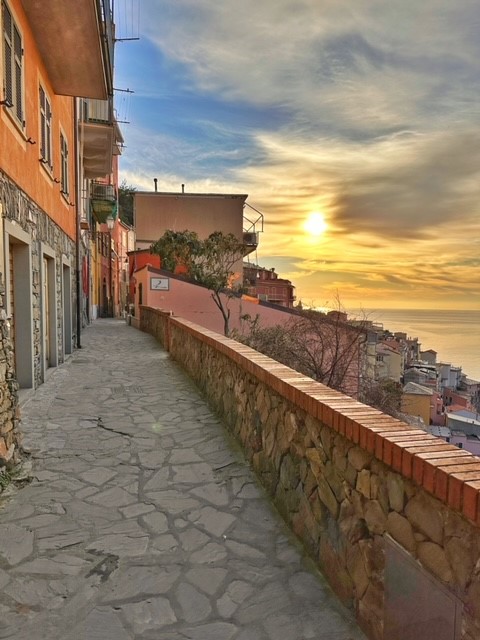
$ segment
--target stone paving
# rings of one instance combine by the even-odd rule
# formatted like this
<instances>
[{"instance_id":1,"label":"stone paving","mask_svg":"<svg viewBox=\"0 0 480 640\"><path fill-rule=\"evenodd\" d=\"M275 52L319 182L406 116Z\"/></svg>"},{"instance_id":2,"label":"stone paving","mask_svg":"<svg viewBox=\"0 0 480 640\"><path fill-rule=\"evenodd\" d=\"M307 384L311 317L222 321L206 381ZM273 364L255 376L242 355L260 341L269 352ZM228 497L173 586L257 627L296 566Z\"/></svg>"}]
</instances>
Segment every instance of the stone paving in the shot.
<instances>
[{"instance_id":1,"label":"stone paving","mask_svg":"<svg viewBox=\"0 0 480 640\"><path fill-rule=\"evenodd\" d=\"M100 320L83 332L83 346L22 404L25 445L31 452L33 481L1 504L0 518L0 638L47 640L363 640L364 636L308 560L268 501L237 447L186 376L152 338L117 320Z\"/></svg>"}]
</instances>

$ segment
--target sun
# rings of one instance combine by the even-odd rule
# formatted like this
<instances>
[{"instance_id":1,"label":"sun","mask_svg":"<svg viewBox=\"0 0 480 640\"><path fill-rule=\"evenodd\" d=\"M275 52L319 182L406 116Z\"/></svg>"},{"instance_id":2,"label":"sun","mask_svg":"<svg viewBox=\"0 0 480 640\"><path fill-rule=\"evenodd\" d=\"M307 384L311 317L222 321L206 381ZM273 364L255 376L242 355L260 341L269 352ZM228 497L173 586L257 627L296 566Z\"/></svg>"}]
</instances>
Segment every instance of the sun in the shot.
<instances>
[{"instance_id":1,"label":"sun","mask_svg":"<svg viewBox=\"0 0 480 640\"><path fill-rule=\"evenodd\" d=\"M327 230L328 226L326 222L323 214L319 212L315 212L310 214L304 223L303 227L306 232L313 236L320 236Z\"/></svg>"}]
</instances>

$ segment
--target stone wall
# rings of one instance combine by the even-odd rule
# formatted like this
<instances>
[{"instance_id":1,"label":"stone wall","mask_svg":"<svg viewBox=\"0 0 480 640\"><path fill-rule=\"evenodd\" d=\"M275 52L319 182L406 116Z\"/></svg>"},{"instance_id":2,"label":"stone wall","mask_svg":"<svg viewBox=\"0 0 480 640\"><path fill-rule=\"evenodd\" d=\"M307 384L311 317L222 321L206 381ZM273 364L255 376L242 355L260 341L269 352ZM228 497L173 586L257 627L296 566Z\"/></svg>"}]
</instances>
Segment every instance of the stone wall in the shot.
<instances>
[{"instance_id":1,"label":"stone wall","mask_svg":"<svg viewBox=\"0 0 480 640\"><path fill-rule=\"evenodd\" d=\"M72 290L72 304L74 309L76 302L75 270L74 266L75 242L68 236L61 229L35 202L4 174L0 170L0 204L2 205L3 215L6 219L13 221L31 237L33 327L34 380L36 387L43 382L42 363L41 304L41 279L42 257L40 253L41 243L44 243L54 251L55 257L57 316L57 343L58 363L63 363L63 315L62 300L63 256L71 257Z\"/></svg>"},{"instance_id":2,"label":"stone wall","mask_svg":"<svg viewBox=\"0 0 480 640\"><path fill-rule=\"evenodd\" d=\"M342 601L354 609L360 624L371 638L389 640L384 632L389 603L385 588L385 551L390 539L395 540L412 561L459 602L461 614L461 639L477 640L480 636L480 459L307 378L241 344L158 310L142 307L140 322L141 329L156 335L195 381L228 427L242 443L245 453L277 507L319 566Z\"/></svg>"},{"instance_id":3,"label":"stone wall","mask_svg":"<svg viewBox=\"0 0 480 640\"><path fill-rule=\"evenodd\" d=\"M20 435L18 430L19 416L17 385L14 374L14 359L12 347L9 335L9 327L4 306L4 297L5 289L3 281L0 281L0 462L1 466L15 459L15 454L20 442Z\"/></svg>"}]
</instances>

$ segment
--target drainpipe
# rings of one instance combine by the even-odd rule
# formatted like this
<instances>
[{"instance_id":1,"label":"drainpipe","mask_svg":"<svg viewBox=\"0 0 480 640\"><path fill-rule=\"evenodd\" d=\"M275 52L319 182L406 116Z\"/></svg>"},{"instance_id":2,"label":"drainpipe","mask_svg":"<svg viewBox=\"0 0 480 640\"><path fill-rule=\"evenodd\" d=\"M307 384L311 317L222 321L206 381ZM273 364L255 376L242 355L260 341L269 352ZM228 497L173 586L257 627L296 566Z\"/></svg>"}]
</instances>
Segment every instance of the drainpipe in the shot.
<instances>
[{"instance_id":1,"label":"drainpipe","mask_svg":"<svg viewBox=\"0 0 480 640\"><path fill-rule=\"evenodd\" d=\"M76 251L76 321L76 348L81 349L81 314L82 310L81 299L81 280L80 282L81 268L80 246L81 242L80 221L80 199L79 195L80 183L80 173L78 151L78 98L73 98L74 102L74 125L75 129L74 142L75 164L75 196L76 228L75 243Z\"/></svg>"}]
</instances>

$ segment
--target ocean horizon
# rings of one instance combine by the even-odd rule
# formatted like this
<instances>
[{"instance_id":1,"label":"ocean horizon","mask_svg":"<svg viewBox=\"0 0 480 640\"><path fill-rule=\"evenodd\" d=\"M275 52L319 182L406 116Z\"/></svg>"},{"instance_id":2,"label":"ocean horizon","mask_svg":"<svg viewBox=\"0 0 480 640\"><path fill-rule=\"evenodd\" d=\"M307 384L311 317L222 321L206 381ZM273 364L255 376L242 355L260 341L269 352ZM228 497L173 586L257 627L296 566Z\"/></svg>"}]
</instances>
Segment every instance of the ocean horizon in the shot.
<instances>
[{"instance_id":1,"label":"ocean horizon","mask_svg":"<svg viewBox=\"0 0 480 640\"><path fill-rule=\"evenodd\" d=\"M462 367L462 371L470 378L480 381L480 310L387 309L357 309L347 310L349 316L364 317L375 322L382 323L384 328L392 332L406 332L409 337L418 337L422 351L430 349L437 351L437 362L443 362Z\"/></svg>"}]
</instances>

